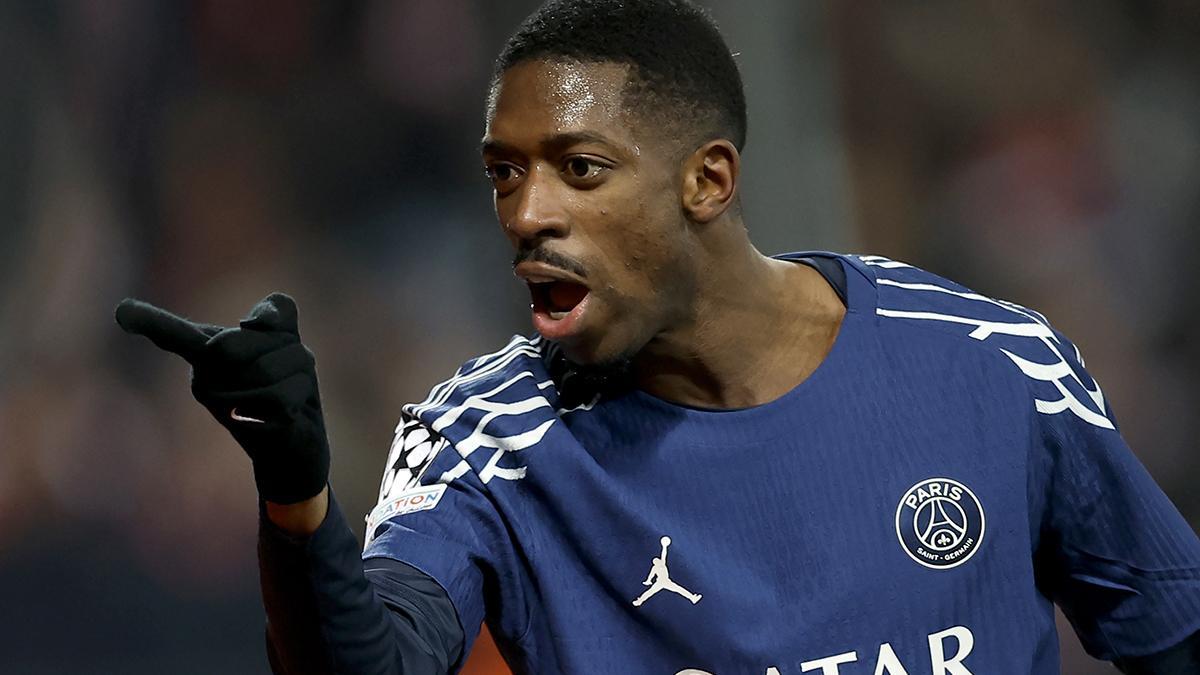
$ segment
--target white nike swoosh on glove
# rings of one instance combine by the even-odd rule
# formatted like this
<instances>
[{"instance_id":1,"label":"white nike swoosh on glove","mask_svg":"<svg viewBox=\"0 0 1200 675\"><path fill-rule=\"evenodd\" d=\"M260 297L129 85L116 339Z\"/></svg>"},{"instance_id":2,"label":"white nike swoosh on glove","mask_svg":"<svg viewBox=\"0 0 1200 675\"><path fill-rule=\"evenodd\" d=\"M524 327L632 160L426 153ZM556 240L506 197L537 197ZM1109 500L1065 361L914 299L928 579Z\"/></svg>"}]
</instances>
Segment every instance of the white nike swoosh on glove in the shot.
<instances>
[{"instance_id":1,"label":"white nike swoosh on glove","mask_svg":"<svg viewBox=\"0 0 1200 675\"><path fill-rule=\"evenodd\" d=\"M231 409L230 416L233 420L241 422L248 422L265 424L265 420L239 415L236 408Z\"/></svg>"}]
</instances>

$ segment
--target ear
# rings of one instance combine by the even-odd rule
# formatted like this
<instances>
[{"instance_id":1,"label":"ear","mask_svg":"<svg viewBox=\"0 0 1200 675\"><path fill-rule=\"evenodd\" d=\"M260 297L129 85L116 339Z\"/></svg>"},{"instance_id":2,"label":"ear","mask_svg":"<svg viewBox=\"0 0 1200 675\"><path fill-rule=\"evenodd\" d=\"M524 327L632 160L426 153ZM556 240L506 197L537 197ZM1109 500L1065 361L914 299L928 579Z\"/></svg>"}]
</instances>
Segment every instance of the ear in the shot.
<instances>
[{"instance_id":1,"label":"ear","mask_svg":"<svg viewBox=\"0 0 1200 675\"><path fill-rule=\"evenodd\" d=\"M682 168L682 207L692 220L699 223L708 223L720 216L734 203L740 172L740 154L732 143L722 138L705 143L684 160Z\"/></svg>"}]
</instances>

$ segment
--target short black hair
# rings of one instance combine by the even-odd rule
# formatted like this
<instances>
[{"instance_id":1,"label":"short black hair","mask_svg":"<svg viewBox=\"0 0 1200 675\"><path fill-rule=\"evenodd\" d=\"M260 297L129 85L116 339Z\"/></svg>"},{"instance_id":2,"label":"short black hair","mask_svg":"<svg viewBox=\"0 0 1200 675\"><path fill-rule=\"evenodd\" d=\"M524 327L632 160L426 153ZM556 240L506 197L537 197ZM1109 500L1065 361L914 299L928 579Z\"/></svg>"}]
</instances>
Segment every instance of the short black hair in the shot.
<instances>
[{"instance_id":1,"label":"short black hair","mask_svg":"<svg viewBox=\"0 0 1200 675\"><path fill-rule=\"evenodd\" d=\"M495 63L492 82L493 94L502 74L518 63L538 59L629 64L631 70L625 93L626 99L639 106L650 106L673 122L684 122L698 134L729 139L740 151L745 143L747 122L745 98L739 70L713 19L703 9L686 0L550 0L528 17L508 40Z\"/></svg>"}]
</instances>

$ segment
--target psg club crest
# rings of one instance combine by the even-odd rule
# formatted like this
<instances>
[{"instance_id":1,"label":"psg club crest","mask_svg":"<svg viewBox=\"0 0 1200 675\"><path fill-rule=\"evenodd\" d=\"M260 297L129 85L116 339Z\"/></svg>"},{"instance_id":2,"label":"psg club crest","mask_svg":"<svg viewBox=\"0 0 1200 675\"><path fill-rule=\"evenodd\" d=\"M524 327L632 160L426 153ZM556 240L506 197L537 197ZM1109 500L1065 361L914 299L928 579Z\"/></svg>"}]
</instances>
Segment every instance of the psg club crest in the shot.
<instances>
[{"instance_id":1,"label":"psg club crest","mask_svg":"<svg viewBox=\"0 0 1200 675\"><path fill-rule=\"evenodd\" d=\"M946 569L958 566L970 559L978 549L984 537L985 521L983 509L976 495L962 483L948 478L929 478L914 485L903 495L897 508L895 519L896 532L901 546L912 559L923 566L934 569Z\"/></svg>"}]
</instances>

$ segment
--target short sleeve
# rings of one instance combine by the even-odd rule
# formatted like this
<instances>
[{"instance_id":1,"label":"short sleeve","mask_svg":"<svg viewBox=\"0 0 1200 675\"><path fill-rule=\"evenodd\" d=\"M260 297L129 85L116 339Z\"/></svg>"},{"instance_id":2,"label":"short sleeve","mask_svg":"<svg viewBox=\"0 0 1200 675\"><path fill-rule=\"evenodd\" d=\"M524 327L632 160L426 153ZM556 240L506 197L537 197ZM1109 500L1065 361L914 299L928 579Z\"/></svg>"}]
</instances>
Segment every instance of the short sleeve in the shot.
<instances>
[{"instance_id":1,"label":"short sleeve","mask_svg":"<svg viewBox=\"0 0 1200 675\"><path fill-rule=\"evenodd\" d=\"M1060 334L1058 348L1066 366L1059 377L1044 380L1053 386L1036 396L1035 428L1030 483L1036 538L1035 560L1039 586L1063 609L1090 655L1105 660L1142 656L1170 648L1200 629L1200 546L1195 533L1127 446L1099 387L1084 368L1076 347Z\"/></svg>"},{"instance_id":2,"label":"short sleeve","mask_svg":"<svg viewBox=\"0 0 1200 675\"><path fill-rule=\"evenodd\" d=\"M523 605L512 542L504 521L475 472L462 470L463 460L448 442L407 414L397 429L381 488L379 503L368 517L363 559L386 558L403 562L429 575L442 586L453 603L465 637L463 654L467 654L485 618L498 636L517 635L525 626L518 612Z\"/></svg>"}]
</instances>

